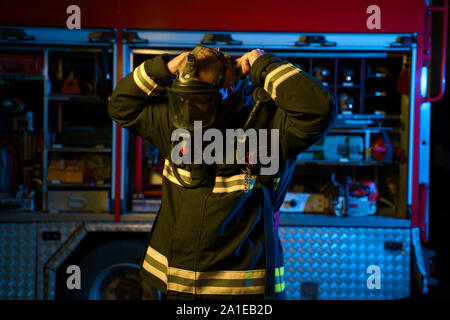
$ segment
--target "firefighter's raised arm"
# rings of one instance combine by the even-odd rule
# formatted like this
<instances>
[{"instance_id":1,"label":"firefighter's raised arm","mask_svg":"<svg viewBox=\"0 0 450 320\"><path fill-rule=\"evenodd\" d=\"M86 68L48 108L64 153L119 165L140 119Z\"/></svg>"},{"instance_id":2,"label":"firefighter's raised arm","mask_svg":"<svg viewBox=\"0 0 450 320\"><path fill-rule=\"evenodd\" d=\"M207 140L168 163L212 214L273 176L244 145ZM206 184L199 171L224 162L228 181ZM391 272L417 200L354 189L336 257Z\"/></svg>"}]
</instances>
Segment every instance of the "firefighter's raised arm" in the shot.
<instances>
[{"instance_id":1,"label":"firefighter's raised arm","mask_svg":"<svg viewBox=\"0 0 450 320\"><path fill-rule=\"evenodd\" d=\"M187 53L183 53L172 59L170 56L163 54L147 60L134 69L135 70L119 81L110 98L108 106L108 112L111 118L121 126L131 130L137 134L148 139L153 143L163 152L169 149L166 144L168 128L167 121L168 121L165 97L160 96L165 88L170 85L179 63Z\"/></svg>"},{"instance_id":2,"label":"firefighter's raised arm","mask_svg":"<svg viewBox=\"0 0 450 320\"><path fill-rule=\"evenodd\" d=\"M295 158L300 153L318 141L330 130L337 116L337 105L334 95L316 79L292 64L272 54L264 54L256 58L250 69L251 81L264 90L264 94L270 96L278 107L273 119L272 128L280 129L280 152L284 157Z\"/></svg>"}]
</instances>

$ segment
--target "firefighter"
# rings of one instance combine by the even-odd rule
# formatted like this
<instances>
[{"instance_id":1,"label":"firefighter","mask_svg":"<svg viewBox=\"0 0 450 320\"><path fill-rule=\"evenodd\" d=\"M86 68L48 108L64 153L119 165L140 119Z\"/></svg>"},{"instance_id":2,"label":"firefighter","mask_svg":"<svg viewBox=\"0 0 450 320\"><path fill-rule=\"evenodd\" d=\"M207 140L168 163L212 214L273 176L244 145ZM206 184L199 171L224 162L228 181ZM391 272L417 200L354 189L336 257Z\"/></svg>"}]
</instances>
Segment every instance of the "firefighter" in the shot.
<instances>
[{"instance_id":1,"label":"firefighter","mask_svg":"<svg viewBox=\"0 0 450 320\"><path fill-rule=\"evenodd\" d=\"M111 96L108 108L109 116L121 126L147 139L159 149L165 159L163 174L162 203L151 230L141 266L140 276L163 293L167 299L285 299L285 276L282 247L276 223L277 214L290 184L299 153L316 143L331 129L337 114L335 97L318 80L287 61L258 49L246 53L236 60L216 49L198 46L193 51L183 53L173 58L166 54L159 55L145 61L119 82ZM222 132L232 128L278 130L277 142L279 167L273 175L261 175L263 164L249 162L251 150L245 153L244 163L239 161L208 164L202 163L175 163L173 132L179 128L192 133L195 120L201 120L202 128L214 128ZM196 146L178 150L192 155Z\"/></svg>"}]
</instances>

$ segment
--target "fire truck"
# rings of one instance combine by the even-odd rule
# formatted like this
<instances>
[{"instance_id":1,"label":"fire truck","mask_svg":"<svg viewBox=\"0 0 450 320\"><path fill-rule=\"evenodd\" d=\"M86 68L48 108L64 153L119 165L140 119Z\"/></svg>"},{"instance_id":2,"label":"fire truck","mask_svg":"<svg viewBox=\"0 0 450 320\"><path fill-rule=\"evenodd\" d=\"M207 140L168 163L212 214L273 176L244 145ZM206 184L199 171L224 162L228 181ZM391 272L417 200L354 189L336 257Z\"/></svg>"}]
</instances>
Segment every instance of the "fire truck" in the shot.
<instances>
[{"instance_id":1,"label":"fire truck","mask_svg":"<svg viewBox=\"0 0 450 320\"><path fill-rule=\"evenodd\" d=\"M146 248L147 239L161 202L161 167L164 162L158 150L148 142L111 121L106 110L109 97L117 82L145 60L166 52L174 56L200 44L215 47L236 58L256 47L278 55L316 77L335 94L340 109L336 124L326 137L299 156L291 187L280 210L279 232L284 248L287 298L291 300L386 299L405 299L414 293L425 294L436 281L429 272L433 253L424 247L430 238L429 229L430 105L442 98L444 91L448 0L436 4L429 1L378 1L377 6L367 2L348 1L345 5L326 0L317 3L280 1L264 5L256 1L247 1L239 11L205 1L160 3L112 1L80 2L81 29L70 29L66 23L71 16L64 6L46 1L30 5L34 16L24 17L18 5L2 3L0 42L0 299L134 299L161 299L161 294L142 281L138 276L139 265ZM431 23L441 24L439 36L431 40ZM80 286L70 286L70 279L78 271L81 275ZM437 80L431 82L431 67Z\"/></svg>"}]
</instances>

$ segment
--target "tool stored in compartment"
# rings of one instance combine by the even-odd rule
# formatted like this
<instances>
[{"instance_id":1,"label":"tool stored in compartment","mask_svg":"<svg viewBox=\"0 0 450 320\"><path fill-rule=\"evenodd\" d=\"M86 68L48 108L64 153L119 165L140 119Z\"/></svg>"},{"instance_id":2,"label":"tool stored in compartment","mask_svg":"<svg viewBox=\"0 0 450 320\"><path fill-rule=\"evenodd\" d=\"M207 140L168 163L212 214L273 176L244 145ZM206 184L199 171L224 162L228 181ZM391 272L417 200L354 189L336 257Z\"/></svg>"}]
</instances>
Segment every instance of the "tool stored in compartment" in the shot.
<instances>
[{"instance_id":1,"label":"tool stored in compartment","mask_svg":"<svg viewBox=\"0 0 450 320\"><path fill-rule=\"evenodd\" d=\"M337 216L362 216L373 215L376 213L377 209L378 192L375 183L371 181L356 182L352 182L351 178L347 176L344 185L336 182L334 172L331 178L333 183L338 189L338 193L336 198L331 203L332 212Z\"/></svg>"},{"instance_id":2,"label":"tool stored in compartment","mask_svg":"<svg viewBox=\"0 0 450 320\"><path fill-rule=\"evenodd\" d=\"M327 135L326 137L313 146L301 153L298 157L299 161L323 160L332 161L362 161L364 156L364 142L362 136L352 135Z\"/></svg>"},{"instance_id":3,"label":"tool stored in compartment","mask_svg":"<svg viewBox=\"0 0 450 320\"><path fill-rule=\"evenodd\" d=\"M323 194L302 193L292 192L287 192L286 196L280 209L280 212L285 213L321 213L325 214L329 212L330 206L330 202L328 198Z\"/></svg>"}]
</instances>

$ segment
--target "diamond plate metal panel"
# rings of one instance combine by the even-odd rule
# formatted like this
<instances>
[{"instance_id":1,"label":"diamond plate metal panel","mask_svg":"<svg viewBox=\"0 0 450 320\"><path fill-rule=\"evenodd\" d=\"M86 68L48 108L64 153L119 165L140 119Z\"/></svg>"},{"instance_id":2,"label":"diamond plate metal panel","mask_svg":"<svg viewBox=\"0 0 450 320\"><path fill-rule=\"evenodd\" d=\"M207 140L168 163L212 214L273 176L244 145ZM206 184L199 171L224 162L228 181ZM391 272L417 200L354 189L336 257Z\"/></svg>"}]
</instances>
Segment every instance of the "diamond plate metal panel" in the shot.
<instances>
[{"instance_id":1,"label":"diamond plate metal panel","mask_svg":"<svg viewBox=\"0 0 450 320\"><path fill-rule=\"evenodd\" d=\"M36 272L35 268L36 252L36 235L35 224L24 224L0 223L0 299L9 300L30 300L35 298L35 290Z\"/></svg>"},{"instance_id":2,"label":"diamond plate metal panel","mask_svg":"<svg viewBox=\"0 0 450 320\"><path fill-rule=\"evenodd\" d=\"M61 224L66 228L67 234L66 240L61 242L61 244L46 263L43 266L43 299L55 300L56 276L56 272L61 263L74 251L86 235L90 232L150 232L152 223L144 222L140 223L126 222L87 222L83 224L74 224L73 228L67 226L68 223ZM49 223L46 224L46 229L48 229ZM55 224L55 230L57 230L56 223Z\"/></svg>"},{"instance_id":3,"label":"diamond plate metal panel","mask_svg":"<svg viewBox=\"0 0 450 320\"><path fill-rule=\"evenodd\" d=\"M56 280L57 280L56 276L57 270L60 265L77 247L83 239L88 233L85 227L84 223L80 225L77 225L72 231L67 239L58 249L44 265L43 274L44 279L43 284L43 298L47 300L55 300Z\"/></svg>"},{"instance_id":4,"label":"diamond plate metal panel","mask_svg":"<svg viewBox=\"0 0 450 320\"><path fill-rule=\"evenodd\" d=\"M44 266L49 260L59 249L67 240L77 227L81 225L81 223L73 222L46 222L44 223L39 223L37 227L38 256L37 263L37 299L44 299ZM54 239L44 239L42 235L45 232L59 232L60 238L56 240ZM54 283L52 287L54 287Z\"/></svg>"},{"instance_id":5,"label":"diamond plate metal panel","mask_svg":"<svg viewBox=\"0 0 450 320\"><path fill-rule=\"evenodd\" d=\"M90 232L150 232L152 224L152 222L119 222L121 223L113 222L90 222L86 224L86 229Z\"/></svg>"},{"instance_id":6,"label":"diamond plate metal panel","mask_svg":"<svg viewBox=\"0 0 450 320\"><path fill-rule=\"evenodd\" d=\"M280 227L279 231L284 250L285 262L285 275L287 294L287 300L301 300L301 283L313 282L318 285L318 293L317 298L323 300L352 300L357 299L364 300L383 299L387 300L405 298L409 296L410 273L410 229L392 228L365 228L307 227ZM381 286L379 289L368 289L367 281L372 273L367 273L367 268L372 265L379 266ZM401 250L385 249L385 242L390 242L396 244L401 243Z\"/></svg>"}]
</instances>

